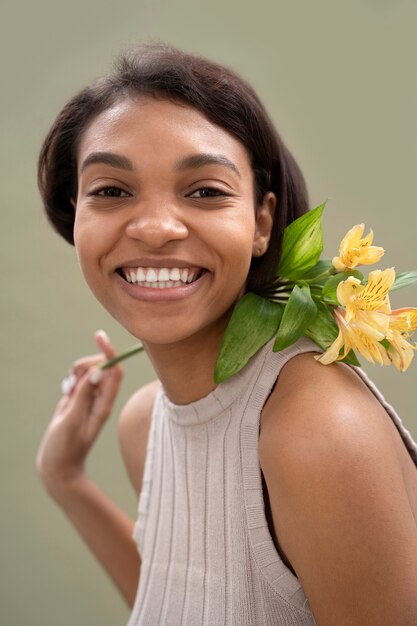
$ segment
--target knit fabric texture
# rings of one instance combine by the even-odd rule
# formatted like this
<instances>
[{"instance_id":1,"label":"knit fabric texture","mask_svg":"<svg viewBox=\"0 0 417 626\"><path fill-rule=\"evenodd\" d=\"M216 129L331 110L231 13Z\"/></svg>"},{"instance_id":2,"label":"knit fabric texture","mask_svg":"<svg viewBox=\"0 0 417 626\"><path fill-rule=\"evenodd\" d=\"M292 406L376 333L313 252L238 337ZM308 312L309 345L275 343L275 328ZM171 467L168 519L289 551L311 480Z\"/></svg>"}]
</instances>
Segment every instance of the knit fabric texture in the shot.
<instances>
[{"instance_id":1,"label":"knit fabric texture","mask_svg":"<svg viewBox=\"0 0 417 626\"><path fill-rule=\"evenodd\" d=\"M279 556L270 534L265 514L258 449L260 413L284 364L296 354L321 350L308 339L304 338L281 352L272 352L273 339L267 343L238 374L218 386L204 398L186 405L173 404L160 387L154 404L137 519L133 532L142 561L138 591L128 626L312 626L316 623L300 582ZM354 368L390 415L417 466L417 446L395 412L360 368Z\"/></svg>"}]
</instances>

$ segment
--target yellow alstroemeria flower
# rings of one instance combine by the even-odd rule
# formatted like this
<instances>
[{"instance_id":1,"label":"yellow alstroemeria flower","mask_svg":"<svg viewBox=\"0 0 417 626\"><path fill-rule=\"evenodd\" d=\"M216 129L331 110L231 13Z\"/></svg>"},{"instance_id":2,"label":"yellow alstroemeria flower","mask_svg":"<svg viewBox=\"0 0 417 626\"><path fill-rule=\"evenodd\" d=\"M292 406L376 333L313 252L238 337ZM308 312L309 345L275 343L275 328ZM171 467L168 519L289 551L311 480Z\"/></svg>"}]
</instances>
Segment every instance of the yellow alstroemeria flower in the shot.
<instances>
[{"instance_id":1,"label":"yellow alstroemeria flower","mask_svg":"<svg viewBox=\"0 0 417 626\"><path fill-rule=\"evenodd\" d=\"M364 224L359 224L352 227L344 237L340 245L339 252L339 256L333 258L332 263L336 270L341 271L355 268L359 265L368 265L376 263L380 260L384 253L383 247L372 246L373 238L373 233L372 229L363 239L362 237L365 226Z\"/></svg>"},{"instance_id":2,"label":"yellow alstroemeria flower","mask_svg":"<svg viewBox=\"0 0 417 626\"><path fill-rule=\"evenodd\" d=\"M335 361L344 359L350 351L352 349L363 355L368 361L382 365L390 365L391 361L386 348L379 342L385 337L384 333L372 327L372 320L366 320L366 314L370 314L365 312L365 318L347 322L344 309L338 308L334 312L336 321L339 328L339 333L337 338L327 350L321 355L314 358L323 364L329 364ZM388 318L387 314L381 314L386 318ZM388 319L386 325L388 329ZM343 352L339 355L343 348Z\"/></svg>"},{"instance_id":3,"label":"yellow alstroemeria flower","mask_svg":"<svg viewBox=\"0 0 417 626\"><path fill-rule=\"evenodd\" d=\"M379 314L383 313L387 314L391 313L391 309L389 299L389 292L395 280L395 272L394 268L389 268L385 270L375 270L369 273L368 280L366 285L362 285L359 279L349 276L346 280L339 283L337 290L337 298L341 306L346 307L346 318L347 322L362 316L361 314L365 313L376 312L375 323L378 324L377 319L382 320ZM388 322L383 324L384 328Z\"/></svg>"},{"instance_id":4,"label":"yellow alstroemeria flower","mask_svg":"<svg viewBox=\"0 0 417 626\"><path fill-rule=\"evenodd\" d=\"M417 308L402 308L391 311L389 296L389 291L395 279L395 272L393 268L389 268L383 271L377 270L370 272L367 284L363 286L360 281L354 277L349 277L338 285L337 295L339 302L345 309L338 307L334 312L339 329L339 333L337 338L324 354L315 358L322 363L326 364L345 358L352 348L371 362L386 365L393 364L400 371L405 371L411 363L417 344L413 346L409 343L408 338L417 328ZM390 343L388 347L383 346L380 342L385 338Z\"/></svg>"},{"instance_id":5,"label":"yellow alstroemeria flower","mask_svg":"<svg viewBox=\"0 0 417 626\"><path fill-rule=\"evenodd\" d=\"M413 345L409 343L408 339L413 332L417 329L417 308L403 308L392 311L389 317L389 330L387 334L387 338L390 344L388 351L388 355L395 367L400 371L405 371L409 366L414 355L414 350L417 350L417 344Z\"/></svg>"},{"instance_id":6,"label":"yellow alstroemeria flower","mask_svg":"<svg viewBox=\"0 0 417 626\"><path fill-rule=\"evenodd\" d=\"M393 362L388 351L380 342L387 337L390 331L390 320L391 308L389 298L389 291L395 281L395 273L394 268L389 268L383 271L375 270L369 274L367 284L363 286L357 278L351 276L338 284L337 295L338 301L343 308L338 308L334 311L340 334L324 354L317 358L320 362L327 364L344 358L352 348L364 356L368 361L382 365L388 365ZM402 318L397 318L397 326L405 323ZM339 352L343 349L343 353L339 357ZM390 332L394 333L394 329Z\"/></svg>"}]
</instances>

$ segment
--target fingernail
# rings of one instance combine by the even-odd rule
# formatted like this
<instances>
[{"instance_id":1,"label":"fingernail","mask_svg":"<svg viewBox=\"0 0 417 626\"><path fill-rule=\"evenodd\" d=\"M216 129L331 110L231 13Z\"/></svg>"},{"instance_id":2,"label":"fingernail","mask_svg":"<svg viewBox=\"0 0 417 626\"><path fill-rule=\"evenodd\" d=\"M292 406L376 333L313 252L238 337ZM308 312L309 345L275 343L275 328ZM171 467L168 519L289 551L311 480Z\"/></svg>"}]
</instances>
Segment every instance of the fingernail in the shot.
<instances>
[{"instance_id":1,"label":"fingernail","mask_svg":"<svg viewBox=\"0 0 417 626\"><path fill-rule=\"evenodd\" d=\"M109 337L105 331L101 329L102 330L97 331L97 334L101 335L101 337L105 339L105 340L109 342L110 341Z\"/></svg>"},{"instance_id":2,"label":"fingernail","mask_svg":"<svg viewBox=\"0 0 417 626\"><path fill-rule=\"evenodd\" d=\"M103 375L103 370L96 368L98 369L94 369L90 374L89 379L91 384L96 385L101 379Z\"/></svg>"},{"instance_id":3,"label":"fingernail","mask_svg":"<svg viewBox=\"0 0 417 626\"><path fill-rule=\"evenodd\" d=\"M63 395L68 395L76 383L77 379L77 378L74 374L70 374L62 380L61 385L61 391Z\"/></svg>"}]
</instances>

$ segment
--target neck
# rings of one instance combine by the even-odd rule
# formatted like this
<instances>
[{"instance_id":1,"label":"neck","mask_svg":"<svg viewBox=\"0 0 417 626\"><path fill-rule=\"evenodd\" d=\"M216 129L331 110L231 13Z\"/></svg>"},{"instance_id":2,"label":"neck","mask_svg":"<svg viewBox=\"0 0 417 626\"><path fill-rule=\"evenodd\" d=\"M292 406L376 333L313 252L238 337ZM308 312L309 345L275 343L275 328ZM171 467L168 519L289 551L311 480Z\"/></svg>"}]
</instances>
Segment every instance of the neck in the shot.
<instances>
[{"instance_id":1,"label":"neck","mask_svg":"<svg viewBox=\"0 0 417 626\"><path fill-rule=\"evenodd\" d=\"M214 368L223 335L230 317L230 312L220 325L217 321L216 326L210 329L204 329L204 333L198 333L193 336L172 344L166 345L143 343L146 351L169 399L176 404L186 404L201 399L215 389L214 376Z\"/></svg>"}]
</instances>

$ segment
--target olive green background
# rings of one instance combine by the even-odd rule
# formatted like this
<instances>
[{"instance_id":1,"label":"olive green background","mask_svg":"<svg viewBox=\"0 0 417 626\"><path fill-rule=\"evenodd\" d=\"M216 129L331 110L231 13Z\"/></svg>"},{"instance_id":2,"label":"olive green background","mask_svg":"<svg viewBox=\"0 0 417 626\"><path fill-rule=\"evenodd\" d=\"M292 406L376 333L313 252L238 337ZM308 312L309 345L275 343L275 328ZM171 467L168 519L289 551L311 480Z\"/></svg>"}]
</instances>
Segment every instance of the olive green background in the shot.
<instances>
[{"instance_id":1,"label":"olive green background","mask_svg":"<svg viewBox=\"0 0 417 626\"><path fill-rule=\"evenodd\" d=\"M416 233L417 98L415 77L417 10L415 0L259 0L245 4L241 1L159 0L89 0L20 2L8 0L2 4L0 47L1 79L1 267L3 278L1 297L2 400L1 427L1 547L0 622L5 626L112 626L127 623L128 608L54 503L49 500L34 470L36 451L58 397L60 382L74 358L94 351L93 331L104 327L121 350L135 341L102 310L83 283L73 249L50 230L42 213L35 180L36 161L41 141L62 104L77 90L111 66L112 57L125 47L154 37L234 67L255 86L306 175L313 207L329 197L324 220L327 257L335 254L341 237L351 225L363 221L374 229L377 243L387 249L381 267L395 266L400 271L417 268ZM145 355L126 363L126 376L117 406L91 454L89 470L102 489L131 515L135 517L136 499L125 474L116 442L116 410L135 388L153 377ZM416 387L417 360L406 374L370 366L364 366L417 438ZM417 289L413 287L393 294L395 306L417 306Z\"/></svg>"}]
</instances>

